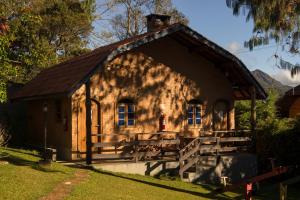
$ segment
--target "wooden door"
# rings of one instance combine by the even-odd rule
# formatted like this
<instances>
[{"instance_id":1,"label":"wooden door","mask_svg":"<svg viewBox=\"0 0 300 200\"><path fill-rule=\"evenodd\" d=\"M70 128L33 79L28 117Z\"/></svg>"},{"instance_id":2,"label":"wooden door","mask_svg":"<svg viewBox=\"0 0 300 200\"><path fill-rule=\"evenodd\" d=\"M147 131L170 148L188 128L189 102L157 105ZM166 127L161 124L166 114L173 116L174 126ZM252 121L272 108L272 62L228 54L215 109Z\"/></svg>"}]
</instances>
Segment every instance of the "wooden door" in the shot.
<instances>
[{"instance_id":1,"label":"wooden door","mask_svg":"<svg viewBox=\"0 0 300 200\"><path fill-rule=\"evenodd\" d=\"M100 116L100 105L98 101L92 100L91 103L91 129L92 137L91 139L92 143L96 143L100 142L100 137L98 136L94 136L92 135L96 135L101 133L100 121L101 123ZM85 116L86 118L85 109L85 105L84 103L82 104L83 112L81 112L81 118L82 120L80 122L81 127L80 130L80 138L79 136L80 142L80 152L86 152L86 124ZM98 152L99 150L100 149L94 148L92 148L92 152Z\"/></svg>"},{"instance_id":2,"label":"wooden door","mask_svg":"<svg viewBox=\"0 0 300 200\"><path fill-rule=\"evenodd\" d=\"M217 101L214 106L213 113L213 127L215 131L228 130L228 103L225 101Z\"/></svg>"},{"instance_id":3,"label":"wooden door","mask_svg":"<svg viewBox=\"0 0 300 200\"><path fill-rule=\"evenodd\" d=\"M101 131L100 114L100 105L98 101L94 100L92 100L91 103L91 127L92 139L92 143L96 143L100 142L100 138L101 138L99 135ZM93 147L92 150L92 152L96 152L100 153L100 149L98 148Z\"/></svg>"}]
</instances>

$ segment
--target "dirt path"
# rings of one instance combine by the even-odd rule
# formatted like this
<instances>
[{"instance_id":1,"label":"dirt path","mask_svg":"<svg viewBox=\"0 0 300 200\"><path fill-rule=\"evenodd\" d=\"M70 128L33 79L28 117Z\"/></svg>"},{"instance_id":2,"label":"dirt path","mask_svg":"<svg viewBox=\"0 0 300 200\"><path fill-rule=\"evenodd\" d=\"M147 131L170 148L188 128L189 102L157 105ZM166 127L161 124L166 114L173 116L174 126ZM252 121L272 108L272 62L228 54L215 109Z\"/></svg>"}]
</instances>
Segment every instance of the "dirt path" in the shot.
<instances>
[{"instance_id":1,"label":"dirt path","mask_svg":"<svg viewBox=\"0 0 300 200\"><path fill-rule=\"evenodd\" d=\"M86 170L81 169L77 169L75 172L73 177L60 183L54 188L52 192L41 198L39 199L42 200L62 200L66 198L71 192L72 188L76 185L88 179L88 171Z\"/></svg>"}]
</instances>

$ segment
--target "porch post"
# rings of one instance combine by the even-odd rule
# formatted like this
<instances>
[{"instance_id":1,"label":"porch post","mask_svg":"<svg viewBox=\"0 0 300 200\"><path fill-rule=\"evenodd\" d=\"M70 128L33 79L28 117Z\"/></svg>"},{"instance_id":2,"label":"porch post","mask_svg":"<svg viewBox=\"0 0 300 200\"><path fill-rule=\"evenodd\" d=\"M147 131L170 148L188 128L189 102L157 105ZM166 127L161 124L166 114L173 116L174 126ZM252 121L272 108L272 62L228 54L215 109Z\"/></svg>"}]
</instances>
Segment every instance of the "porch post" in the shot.
<instances>
[{"instance_id":1,"label":"porch post","mask_svg":"<svg viewBox=\"0 0 300 200\"><path fill-rule=\"evenodd\" d=\"M86 108L86 164L88 165L92 163L92 152L91 145L92 147L91 140L91 106L90 89L90 80L89 80L85 83L86 93L86 102L85 100Z\"/></svg>"},{"instance_id":2,"label":"porch post","mask_svg":"<svg viewBox=\"0 0 300 200\"><path fill-rule=\"evenodd\" d=\"M253 140L254 147L256 147L256 90L254 86L252 86L250 87L251 101L251 113L250 117L251 127L252 140Z\"/></svg>"},{"instance_id":3,"label":"porch post","mask_svg":"<svg viewBox=\"0 0 300 200\"><path fill-rule=\"evenodd\" d=\"M251 131L255 131L256 127L256 91L255 87L252 86L250 89L251 97L251 114L250 118L251 124Z\"/></svg>"}]
</instances>

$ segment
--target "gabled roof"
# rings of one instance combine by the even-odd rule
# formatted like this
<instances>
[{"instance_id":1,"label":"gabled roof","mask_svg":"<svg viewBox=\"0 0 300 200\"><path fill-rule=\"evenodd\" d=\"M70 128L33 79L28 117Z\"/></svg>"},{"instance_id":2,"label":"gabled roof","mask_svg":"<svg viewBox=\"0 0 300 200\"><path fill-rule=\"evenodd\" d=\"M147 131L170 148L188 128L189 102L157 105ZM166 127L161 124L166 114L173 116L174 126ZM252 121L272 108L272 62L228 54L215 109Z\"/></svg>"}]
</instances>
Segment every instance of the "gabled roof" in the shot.
<instances>
[{"instance_id":1,"label":"gabled roof","mask_svg":"<svg viewBox=\"0 0 300 200\"><path fill-rule=\"evenodd\" d=\"M287 91L284 96L300 96L300 85L297 86Z\"/></svg>"},{"instance_id":2,"label":"gabled roof","mask_svg":"<svg viewBox=\"0 0 300 200\"><path fill-rule=\"evenodd\" d=\"M44 70L11 97L12 100L19 99L28 99L45 98L50 96L65 95L70 95L77 89L102 66L103 66L118 55L161 38L168 37L175 37L178 41L187 45L203 54L208 54L213 59L218 58L221 63L226 63L226 65L220 65L220 69L228 79L230 79L235 90L235 99L250 99L249 87L253 85L256 89L258 99L265 99L267 96L264 90L241 61L236 57L221 47L210 41L198 33L186 26L181 24L174 24L169 26L149 32L102 47L96 49L90 52L74 58Z\"/></svg>"}]
</instances>

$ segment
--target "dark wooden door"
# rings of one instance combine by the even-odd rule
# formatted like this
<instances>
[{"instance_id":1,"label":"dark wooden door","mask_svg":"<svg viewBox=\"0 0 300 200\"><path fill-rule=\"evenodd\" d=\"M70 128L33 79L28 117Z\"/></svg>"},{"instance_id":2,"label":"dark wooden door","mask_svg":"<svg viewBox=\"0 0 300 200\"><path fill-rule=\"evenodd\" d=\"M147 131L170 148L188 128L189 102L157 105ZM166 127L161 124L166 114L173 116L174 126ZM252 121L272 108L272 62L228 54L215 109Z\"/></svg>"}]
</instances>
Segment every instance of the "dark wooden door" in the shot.
<instances>
[{"instance_id":1,"label":"dark wooden door","mask_svg":"<svg viewBox=\"0 0 300 200\"><path fill-rule=\"evenodd\" d=\"M214 106L213 113L213 127L215 131L228 130L228 103L225 101L217 101Z\"/></svg>"}]
</instances>

